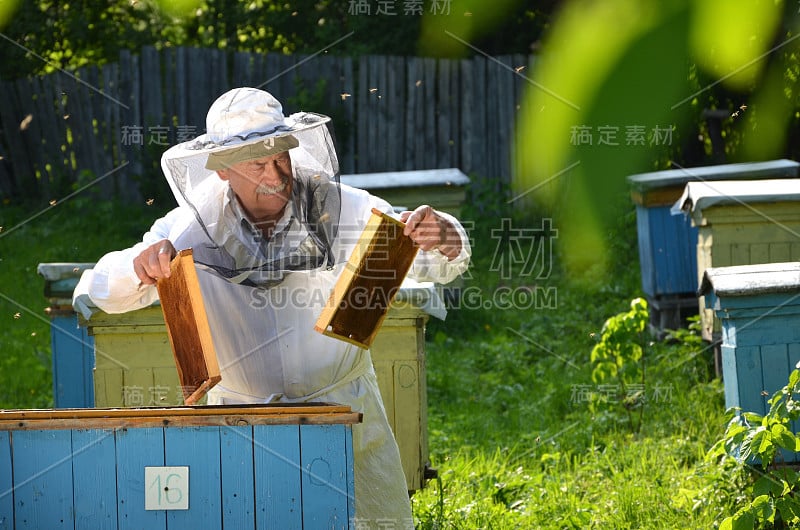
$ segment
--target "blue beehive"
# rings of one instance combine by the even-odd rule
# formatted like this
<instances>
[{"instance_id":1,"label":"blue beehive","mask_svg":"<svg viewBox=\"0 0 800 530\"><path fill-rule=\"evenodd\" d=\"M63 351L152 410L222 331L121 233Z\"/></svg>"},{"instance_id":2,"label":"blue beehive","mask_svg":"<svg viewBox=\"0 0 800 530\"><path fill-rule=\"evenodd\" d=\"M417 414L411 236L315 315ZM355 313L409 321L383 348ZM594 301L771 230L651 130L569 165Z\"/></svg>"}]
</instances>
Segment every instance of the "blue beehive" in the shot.
<instances>
[{"instance_id":1,"label":"blue beehive","mask_svg":"<svg viewBox=\"0 0 800 530\"><path fill-rule=\"evenodd\" d=\"M98 528L111 529L221 528L250 529L354 528L354 486L351 424L360 421L360 415L343 406L319 404L125 409L72 409L0 412L0 527L14 529Z\"/></svg>"},{"instance_id":2,"label":"blue beehive","mask_svg":"<svg viewBox=\"0 0 800 530\"><path fill-rule=\"evenodd\" d=\"M737 180L743 179L756 180L798 177L800 164L789 160L776 160L767 162L732 164L660 171L628 176L632 199L636 205L638 239L642 287L651 308L651 324L660 329L681 327L683 317L697 313L697 251L698 231L685 216L672 216L669 209L680 197L687 183L693 181Z\"/></svg>"},{"instance_id":3,"label":"blue beehive","mask_svg":"<svg viewBox=\"0 0 800 530\"><path fill-rule=\"evenodd\" d=\"M93 407L95 402L93 381L94 355L94 338L88 334L86 328L79 325L77 316L72 307L72 293L83 271L92 267L94 263L40 263L36 271L45 279L44 293L49 303L47 310L51 323L51 341L54 407L59 408L76 408Z\"/></svg>"},{"instance_id":4,"label":"blue beehive","mask_svg":"<svg viewBox=\"0 0 800 530\"><path fill-rule=\"evenodd\" d=\"M800 360L800 262L721 267L706 269L699 292L705 296L706 306L713 309L722 326L722 367L726 407L738 407L745 411L765 414L769 407L767 402L774 393L788 383L789 375Z\"/></svg>"}]
</instances>

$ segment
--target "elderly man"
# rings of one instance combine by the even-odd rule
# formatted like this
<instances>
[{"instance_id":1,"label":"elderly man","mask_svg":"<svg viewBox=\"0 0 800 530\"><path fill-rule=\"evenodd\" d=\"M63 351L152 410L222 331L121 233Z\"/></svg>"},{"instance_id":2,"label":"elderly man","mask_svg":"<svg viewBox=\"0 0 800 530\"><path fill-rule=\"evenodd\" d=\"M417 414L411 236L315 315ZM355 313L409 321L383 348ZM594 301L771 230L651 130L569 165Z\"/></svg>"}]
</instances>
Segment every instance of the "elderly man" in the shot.
<instances>
[{"instance_id":1,"label":"elderly man","mask_svg":"<svg viewBox=\"0 0 800 530\"><path fill-rule=\"evenodd\" d=\"M84 286L91 300L106 312L123 312L147 306L157 300L156 282L170 274L169 263L179 249L192 248L223 380L209 392L209 404L323 401L342 403L363 414L363 423L353 427L357 523L364 528L390 524L395 528L414 528L398 450L383 408L369 352L313 331L314 324L374 207L389 213L391 205L365 192L340 184L338 163L325 116L302 112L285 118L280 103L266 91L240 87L224 94L211 106L207 118L207 134L171 148L163 155L162 166L179 206L154 223L141 242L129 249L110 253L100 259ZM421 247L409 274L414 279L447 283L468 267L470 248L463 227L451 216L423 206L399 216L406 224L404 231Z\"/></svg>"}]
</instances>

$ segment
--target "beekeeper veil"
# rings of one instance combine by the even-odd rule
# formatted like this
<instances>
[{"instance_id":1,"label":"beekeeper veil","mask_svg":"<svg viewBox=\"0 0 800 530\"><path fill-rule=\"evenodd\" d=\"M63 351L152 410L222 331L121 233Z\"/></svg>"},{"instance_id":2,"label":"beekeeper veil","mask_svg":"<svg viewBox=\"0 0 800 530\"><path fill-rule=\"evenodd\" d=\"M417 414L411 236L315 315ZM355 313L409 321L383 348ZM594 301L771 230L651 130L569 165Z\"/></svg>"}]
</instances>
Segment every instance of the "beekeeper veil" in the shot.
<instances>
[{"instance_id":1,"label":"beekeeper veil","mask_svg":"<svg viewBox=\"0 0 800 530\"><path fill-rule=\"evenodd\" d=\"M279 283L288 271L311 270L335 265L331 246L338 228L340 210L339 167L328 125L330 117L302 111L286 117L278 100L265 91L251 88L238 88L225 93L212 104L207 114L207 132L193 140L172 147L162 156L162 168L178 203L192 210L201 230L205 232L207 243L193 249L196 263L213 269L231 281L253 286L267 286ZM249 225L230 186L215 172L241 162L263 158L286 151L290 154L292 169L291 194L282 217L269 238L264 238Z\"/></svg>"}]
</instances>

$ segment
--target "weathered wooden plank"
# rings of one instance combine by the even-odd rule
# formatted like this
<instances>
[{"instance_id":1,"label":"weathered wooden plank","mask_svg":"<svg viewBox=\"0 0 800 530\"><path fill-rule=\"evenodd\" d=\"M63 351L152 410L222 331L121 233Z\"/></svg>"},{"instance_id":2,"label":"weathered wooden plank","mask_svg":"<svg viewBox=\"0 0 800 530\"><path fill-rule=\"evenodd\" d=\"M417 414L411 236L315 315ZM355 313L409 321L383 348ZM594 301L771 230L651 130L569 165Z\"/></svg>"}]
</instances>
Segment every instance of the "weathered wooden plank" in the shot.
<instances>
[{"instance_id":1,"label":"weathered wooden plank","mask_svg":"<svg viewBox=\"0 0 800 530\"><path fill-rule=\"evenodd\" d=\"M302 508L300 444L299 426L288 426L256 426L253 430L255 482L255 491L260 492L256 499L256 527L279 530L302 530Z\"/></svg>"},{"instance_id":2,"label":"weathered wooden plank","mask_svg":"<svg viewBox=\"0 0 800 530\"><path fill-rule=\"evenodd\" d=\"M416 124L422 128L422 135L425 140L425 144L422 148L424 159L423 165L419 168L436 168L437 160L436 146L437 142L436 97L436 59L432 58L423 58L425 104L423 112L423 119Z\"/></svg>"},{"instance_id":3,"label":"weathered wooden plank","mask_svg":"<svg viewBox=\"0 0 800 530\"><path fill-rule=\"evenodd\" d=\"M355 159L356 147L356 108L354 63L353 58L348 56L336 59L340 65L341 87L342 91L340 95L341 103L345 120L344 126L347 131L346 137L339 141L344 144L344 158L340 161L342 165L342 173L348 173L356 171ZM338 135L341 139L342 134L338 132Z\"/></svg>"},{"instance_id":4,"label":"weathered wooden plank","mask_svg":"<svg viewBox=\"0 0 800 530\"><path fill-rule=\"evenodd\" d=\"M116 485L112 479L116 474L115 449L115 434L113 430L76 429L71 431L72 437L72 467L73 483L76 494L74 498L75 528L88 528L105 529L117 528L117 506Z\"/></svg>"},{"instance_id":5,"label":"weathered wooden plank","mask_svg":"<svg viewBox=\"0 0 800 530\"><path fill-rule=\"evenodd\" d=\"M189 86L188 71L188 50L182 47L175 50L175 92L177 96L176 100L175 110L178 126L197 127L198 134L205 130L205 120L200 122L193 120L189 113L188 98L186 95Z\"/></svg>"},{"instance_id":6,"label":"weathered wooden plank","mask_svg":"<svg viewBox=\"0 0 800 530\"><path fill-rule=\"evenodd\" d=\"M435 146L435 152L437 159L435 167L440 168L445 168L452 167L449 157L449 148L451 125L450 126L451 114L451 82L449 66L450 60L439 59L437 66L437 97L435 101L435 108L434 112L436 117L437 135Z\"/></svg>"},{"instance_id":7,"label":"weathered wooden plank","mask_svg":"<svg viewBox=\"0 0 800 530\"><path fill-rule=\"evenodd\" d=\"M12 105L17 109L16 116L16 123L12 123L12 127L8 133L19 136L20 160L24 162L19 180L25 190L29 192L31 196L36 197L37 193L41 193L41 188L37 180L38 164L38 153L34 152L35 144L31 136L31 126L35 111L33 104L30 98L31 91L30 84L27 78L14 82L13 100Z\"/></svg>"},{"instance_id":8,"label":"weathered wooden plank","mask_svg":"<svg viewBox=\"0 0 800 530\"><path fill-rule=\"evenodd\" d=\"M71 105L70 111L72 117L70 126L73 143L73 150L76 162L76 176L84 172L91 171L94 178L100 176L94 172L93 145L93 136L91 110L87 89L82 85L76 82L70 87L69 94ZM76 74L86 75L82 71Z\"/></svg>"},{"instance_id":9,"label":"weathered wooden plank","mask_svg":"<svg viewBox=\"0 0 800 530\"><path fill-rule=\"evenodd\" d=\"M470 130L471 138L470 144L472 149L472 165L470 171L485 179L494 179L495 175L490 174L488 151L494 151L495 142L490 143L491 135L487 129L487 97L487 59L480 56L475 56L472 61L473 65L472 72L472 99L471 116L472 126ZM491 150L487 147L491 145Z\"/></svg>"},{"instance_id":10,"label":"weathered wooden plank","mask_svg":"<svg viewBox=\"0 0 800 530\"><path fill-rule=\"evenodd\" d=\"M372 94L375 107L377 120L373 146L372 150L376 156L373 163L376 170L387 170L389 162L389 153L392 149L390 140L391 136L390 111L388 98L392 98L389 92L387 71L388 65L387 57L371 56L371 70L373 74L375 92Z\"/></svg>"},{"instance_id":11,"label":"weathered wooden plank","mask_svg":"<svg viewBox=\"0 0 800 530\"><path fill-rule=\"evenodd\" d=\"M43 158L51 167L50 172L59 187L68 189L72 176L71 169L66 163L65 157L61 153L61 146L66 144L66 139L63 114L60 108L60 97L56 91L55 78L51 76L40 79L39 92L45 114L42 115L43 137L43 143L41 147L44 152Z\"/></svg>"},{"instance_id":12,"label":"weathered wooden plank","mask_svg":"<svg viewBox=\"0 0 800 530\"><path fill-rule=\"evenodd\" d=\"M104 97L98 97L94 99L95 113L99 128L98 133L100 148L102 155L102 174L107 173L119 164L115 157L119 135L118 120L116 120L114 111L118 108L118 104ZM111 98L117 99L117 89L116 84L117 64L108 64L99 69L99 82L103 92ZM118 173L106 178L108 188L112 194L131 200L135 200L135 195L128 196L129 183L123 181Z\"/></svg>"},{"instance_id":13,"label":"weathered wooden plank","mask_svg":"<svg viewBox=\"0 0 800 530\"><path fill-rule=\"evenodd\" d=\"M0 98L0 116L5 139L8 149L7 161L11 167L17 193L25 197L38 197L34 177L34 170L29 158L29 154L20 130L20 123L27 113L24 106L22 107L17 96L17 88L14 82L2 82L3 92Z\"/></svg>"},{"instance_id":14,"label":"weathered wooden plank","mask_svg":"<svg viewBox=\"0 0 800 530\"><path fill-rule=\"evenodd\" d=\"M387 155L386 170L397 170L402 169L405 137L405 123L403 119L405 78L405 71L404 58L394 56L388 58L388 64L386 74L386 89L384 97L387 107L388 127L386 135L385 148Z\"/></svg>"},{"instance_id":15,"label":"weathered wooden plank","mask_svg":"<svg viewBox=\"0 0 800 530\"><path fill-rule=\"evenodd\" d=\"M145 81L142 85L141 103L143 116L143 123L146 128L148 138L146 144L149 144L155 140L158 144L158 131L154 131L152 127L162 127L172 125L164 122L163 113L161 80L162 74L159 53L151 46L144 46L141 51L141 65L142 77Z\"/></svg>"},{"instance_id":16,"label":"weathered wooden plank","mask_svg":"<svg viewBox=\"0 0 800 530\"><path fill-rule=\"evenodd\" d=\"M458 60L449 60L450 76L450 103L449 107L450 117L450 134L447 147L448 157L449 164L445 167L460 167L460 160L459 156L460 152L459 139L460 124L461 94L460 88L461 80L460 81L461 74L460 65Z\"/></svg>"},{"instance_id":17,"label":"weathered wooden plank","mask_svg":"<svg viewBox=\"0 0 800 530\"><path fill-rule=\"evenodd\" d=\"M0 431L0 530L14 530L14 492L12 459L11 448L11 433L4 431Z\"/></svg>"},{"instance_id":18,"label":"weathered wooden plank","mask_svg":"<svg viewBox=\"0 0 800 530\"><path fill-rule=\"evenodd\" d=\"M495 184L494 188L499 191L500 185L502 179L499 173L500 165L499 161L500 149L496 146L500 145L497 139L499 138L501 126L499 114L499 101L501 96L499 87L500 79L504 74L501 70L500 66L494 61L486 61L486 103L485 107L486 115L486 124L484 141L492 141L493 148L485 149L483 151L486 160L488 175Z\"/></svg>"},{"instance_id":19,"label":"weathered wooden plank","mask_svg":"<svg viewBox=\"0 0 800 530\"><path fill-rule=\"evenodd\" d=\"M241 86L231 83L228 65L228 53L223 49L213 49L211 56L211 60L209 64L208 77L211 81L210 86L210 97L206 107L206 111L217 98L235 86Z\"/></svg>"},{"instance_id":20,"label":"weathered wooden plank","mask_svg":"<svg viewBox=\"0 0 800 530\"><path fill-rule=\"evenodd\" d=\"M370 124L369 94L368 61L368 56L360 56L358 64L358 78L356 100L357 109L356 116L357 120L356 135L356 172L365 172L369 166L369 139L368 128Z\"/></svg>"},{"instance_id":21,"label":"weathered wooden plank","mask_svg":"<svg viewBox=\"0 0 800 530\"><path fill-rule=\"evenodd\" d=\"M202 49L194 48L187 49L186 65L187 75L186 81L187 85L187 122L194 124L205 124L205 119L209 106L219 94L212 94L207 76L206 55Z\"/></svg>"},{"instance_id":22,"label":"weathered wooden plank","mask_svg":"<svg viewBox=\"0 0 800 530\"><path fill-rule=\"evenodd\" d=\"M512 132L514 128L515 109L514 85L516 77L514 73L512 56L503 56L498 59L506 68L499 66L498 79L498 117L499 121L498 149L498 171L505 185L510 183L511 172L510 149Z\"/></svg>"},{"instance_id":23,"label":"weathered wooden plank","mask_svg":"<svg viewBox=\"0 0 800 530\"><path fill-rule=\"evenodd\" d=\"M164 466L164 428L140 428L116 430L117 493L118 511L118 530L139 530L143 528L166 530L166 514L164 510L145 510L145 493L148 486L144 481L145 473L144 468L151 466Z\"/></svg>"},{"instance_id":24,"label":"weathered wooden plank","mask_svg":"<svg viewBox=\"0 0 800 530\"><path fill-rule=\"evenodd\" d=\"M30 151L36 168L39 189L49 201L55 198L50 173L47 169L45 160L44 127L44 122L49 117L42 98L40 85L37 78L28 78L17 81L25 92L20 91L20 97L25 99L30 106L32 118L24 131L27 147Z\"/></svg>"},{"instance_id":25,"label":"weathered wooden plank","mask_svg":"<svg viewBox=\"0 0 800 530\"><path fill-rule=\"evenodd\" d=\"M295 58L291 56L283 54L278 54L278 69L270 76L275 78L273 82L274 90L272 93L284 104L289 98L293 98L296 93L296 87L295 83L297 74L295 70Z\"/></svg>"},{"instance_id":26,"label":"weathered wooden plank","mask_svg":"<svg viewBox=\"0 0 800 530\"><path fill-rule=\"evenodd\" d=\"M421 81L419 71L420 61L415 57L409 57L406 61L406 96L404 112L405 116L405 139L403 153L403 164L402 169L406 170L421 166L417 166L417 144L419 133L417 117L417 110L420 105L422 79Z\"/></svg>"},{"instance_id":27,"label":"weathered wooden plank","mask_svg":"<svg viewBox=\"0 0 800 530\"><path fill-rule=\"evenodd\" d=\"M16 529L74 529L74 515L72 511L73 490L71 456L71 433L66 431L36 432L23 431L14 433L12 437L15 501L14 512Z\"/></svg>"},{"instance_id":28,"label":"weathered wooden plank","mask_svg":"<svg viewBox=\"0 0 800 530\"><path fill-rule=\"evenodd\" d=\"M476 133L473 126L475 107L474 82L473 61L469 59L463 59L459 61L460 75L462 82L459 91L460 98L459 113L461 122L456 132L456 140L458 151L458 166L465 173L470 174L473 169L473 157L475 152L473 144Z\"/></svg>"},{"instance_id":29,"label":"weathered wooden plank","mask_svg":"<svg viewBox=\"0 0 800 530\"><path fill-rule=\"evenodd\" d=\"M345 425L326 425L324 426L300 426L302 482L303 527L307 528L350 529L349 515L347 511L348 481L346 455L342 450L345 446Z\"/></svg>"},{"instance_id":30,"label":"weathered wooden plank","mask_svg":"<svg viewBox=\"0 0 800 530\"><path fill-rule=\"evenodd\" d=\"M188 417L186 425L201 425L211 417L216 416L223 418L230 417L225 424L237 425L243 420L249 424L280 417L288 418L297 423L309 423L314 417L325 418L332 423L339 422L348 423L352 420L359 421L356 413L352 413L349 406L324 403L304 403L294 404L283 403L271 405L254 405L202 407L168 407L65 409L33 409L0 411L0 430L13 430L33 427L47 428L50 422L61 420L78 422L99 419L107 421L108 428L125 427L124 422L136 418L146 421L169 422Z\"/></svg>"},{"instance_id":31,"label":"weathered wooden plank","mask_svg":"<svg viewBox=\"0 0 800 530\"><path fill-rule=\"evenodd\" d=\"M255 492L253 459L254 455L253 430L252 426L233 426L220 429L220 462L221 472L223 528L232 528L244 530L255 529Z\"/></svg>"},{"instance_id":32,"label":"weathered wooden plank","mask_svg":"<svg viewBox=\"0 0 800 530\"><path fill-rule=\"evenodd\" d=\"M253 73L252 66L252 54L249 52L243 52L235 51L233 57L233 85L247 87L255 85L252 75Z\"/></svg>"},{"instance_id":33,"label":"weathered wooden plank","mask_svg":"<svg viewBox=\"0 0 800 530\"><path fill-rule=\"evenodd\" d=\"M144 128L139 109L139 66L138 57L131 55L128 50L121 50L119 61L119 99L126 107L120 107L120 128L122 160L127 162L127 166L121 170L128 181L142 174L143 163L142 162Z\"/></svg>"},{"instance_id":34,"label":"weathered wooden plank","mask_svg":"<svg viewBox=\"0 0 800 530\"><path fill-rule=\"evenodd\" d=\"M189 528L222 529L221 513L222 483L220 464L220 440L218 427L199 426L195 427L173 427L164 430L165 466L189 466L189 479L188 492L183 493L189 496L190 510L170 510L167 515L168 528ZM145 483L146 488L151 486Z\"/></svg>"}]
</instances>

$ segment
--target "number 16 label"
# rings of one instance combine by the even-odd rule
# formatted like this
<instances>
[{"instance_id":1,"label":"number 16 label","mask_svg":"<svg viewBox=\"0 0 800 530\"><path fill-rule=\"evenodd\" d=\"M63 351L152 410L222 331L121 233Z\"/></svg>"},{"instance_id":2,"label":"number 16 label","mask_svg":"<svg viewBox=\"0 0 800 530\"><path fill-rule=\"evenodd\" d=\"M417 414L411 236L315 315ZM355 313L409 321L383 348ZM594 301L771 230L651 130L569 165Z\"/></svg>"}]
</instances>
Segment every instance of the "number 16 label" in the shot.
<instances>
[{"instance_id":1,"label":"number 16 label","mask_svg":"<svg viewBox=\"0 0 800 530\"><path fill-rule=\"evenodd\" d=\"M189 510L189 466L172 467L145 467L145 510Z\"/></svg>"}]
</instances>

